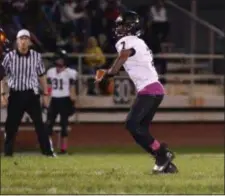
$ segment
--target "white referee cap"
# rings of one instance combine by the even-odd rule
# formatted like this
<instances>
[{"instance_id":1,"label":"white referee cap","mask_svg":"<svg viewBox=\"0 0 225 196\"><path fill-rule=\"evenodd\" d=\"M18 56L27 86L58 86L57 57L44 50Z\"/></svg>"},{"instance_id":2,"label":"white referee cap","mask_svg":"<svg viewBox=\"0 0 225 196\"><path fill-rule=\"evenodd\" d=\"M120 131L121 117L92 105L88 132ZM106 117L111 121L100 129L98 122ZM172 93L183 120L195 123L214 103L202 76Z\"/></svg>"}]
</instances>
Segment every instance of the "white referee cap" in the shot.
<instances>
[{"instance_id":1,"label":"white referee cap","mask_svg":"<svg viewBox=\"0 0 225 196\"><path fill-rule=\"evenodd\" d=\"M20 30L17 34L17 38L24 36L29 37L30 37L30 32L28 30L24 29Z\"/></svg>"}]
</instances>

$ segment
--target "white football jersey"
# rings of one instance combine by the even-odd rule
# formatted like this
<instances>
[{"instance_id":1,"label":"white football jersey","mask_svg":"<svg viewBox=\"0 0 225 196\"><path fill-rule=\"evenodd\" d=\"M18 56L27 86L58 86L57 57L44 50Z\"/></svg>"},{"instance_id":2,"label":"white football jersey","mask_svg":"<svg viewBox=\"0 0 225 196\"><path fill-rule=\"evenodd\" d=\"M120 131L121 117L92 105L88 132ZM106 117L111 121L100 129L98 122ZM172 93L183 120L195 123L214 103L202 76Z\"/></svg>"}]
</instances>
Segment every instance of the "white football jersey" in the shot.
<instances>
[{"instance_id":1,"label":"white football jersey","mask_svg":"<svg viewBox=\"0 0 225 196\"><path fill-rule=\"evenodd\" d=\"M66 97L70 96L70 85L71 81L75 81L77 78L77 71L74 71L76 70L70 68L66 68L66 69L58 73L55 67L51 68L47 71L47 77L49 81L50 79L51 85L51 97L58 97L56 98L62 97Z\"/></svg>"},{"instance_id":2,"label":"white football jersey","mask_svg":"<svg viewBox=\"0 0 225 196\"><path fill-rule=\"evenodd\" d=\"M151 51L148 47L144 41L136 36L128 36L121 38L116 44L116 48L118 53L120 53L122 49L132 49L132 47L135 51L135 54L127 59L127 60L123 66L124 66L125 71L126 71L133 82L137 90L138 91L142 90L144 87L150 84L158 81L158 73L157 73L153 63L153 56Z\"/></svg>"}]
</instances>

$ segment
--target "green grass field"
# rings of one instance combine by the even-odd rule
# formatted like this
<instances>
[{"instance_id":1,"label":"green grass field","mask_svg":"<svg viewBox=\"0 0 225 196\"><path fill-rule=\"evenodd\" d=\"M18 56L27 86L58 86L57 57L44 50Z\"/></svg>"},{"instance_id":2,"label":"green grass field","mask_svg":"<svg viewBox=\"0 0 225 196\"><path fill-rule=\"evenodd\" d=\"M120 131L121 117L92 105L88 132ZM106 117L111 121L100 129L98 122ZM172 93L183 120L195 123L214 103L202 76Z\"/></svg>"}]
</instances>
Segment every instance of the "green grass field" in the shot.
<instances>
[{"instance_id":1,"label":"green grass field","mask_svg":"<svg viewBox=\"0 0 225 196\"><path fill-rule=\"evenodd\" d=\"M11 158L6 158L2 157L1 162L1 193L4 194L224 194L224 157L222 153L214 153L182 154L178 153L175 162L179 166L180 173L173 175L152 175L151 170L154 163L152 159L146 154L142 153L93 153L88 153L78 152L72 155L60 156L56 158L48 158L37 155L24 155L18 154Z\"/></svg>"}]
</instances>

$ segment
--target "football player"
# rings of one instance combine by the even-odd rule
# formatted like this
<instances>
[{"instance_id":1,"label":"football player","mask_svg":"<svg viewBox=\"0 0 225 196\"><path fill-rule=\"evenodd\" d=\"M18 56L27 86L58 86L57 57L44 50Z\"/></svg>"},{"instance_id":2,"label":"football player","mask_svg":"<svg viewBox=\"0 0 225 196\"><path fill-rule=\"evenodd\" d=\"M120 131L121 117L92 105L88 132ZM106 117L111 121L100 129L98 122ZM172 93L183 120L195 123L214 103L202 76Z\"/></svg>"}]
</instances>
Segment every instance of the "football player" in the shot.
<instances>
[{"instance_id":1,"label":"football player","mask_svg":"<svg viewBox=\"0 0 225 196\"><path fill-rule=\"evenodd\" d=\"M138 144L155 158L155 165L153 168L152 172L156 174L161 173L174 173L178 171L176 167L171 161L175 158L174 153L170 151L164 143L161 143L150 134L149 129L150 125L157 110L164 97L164 89L162 85L159 81L159 78L154 65L152 52L143 40L138 37L141 35L141 25L139 16L134 12L129 11L122 14L116 19L114 31L117 41L115 46L119 55L110 69L106 70L101 69L96 72L96 82L99 82L106 77L113 76L117 74L122 66L123 65L125 70L135 85L137 91L137 95L128 115L126 121L126 128L130 133L136 142Z\"/></svg>"},{"instance_id":2,"label":"football player","mask_svg":"<svg viewBox=\"0 0 225 196\"><path fill-rule=\"evenodd\" d=\"M67 129L69 116L74 113L75 109L74 106L75 98L75 82L77 78L77 72L73 69L67 67L65 62L67 55L65 51L61 51L57 53L55 60L55 66L51 68L47 71L47 76L49 87L49 91L51 98L50 104L48 109L46 126L51 138L53 131L52 131L55 120L58 115L60 115L61 137L60 154L66 154L68 146L68 131Z\"/></svg>"}]
</instances>

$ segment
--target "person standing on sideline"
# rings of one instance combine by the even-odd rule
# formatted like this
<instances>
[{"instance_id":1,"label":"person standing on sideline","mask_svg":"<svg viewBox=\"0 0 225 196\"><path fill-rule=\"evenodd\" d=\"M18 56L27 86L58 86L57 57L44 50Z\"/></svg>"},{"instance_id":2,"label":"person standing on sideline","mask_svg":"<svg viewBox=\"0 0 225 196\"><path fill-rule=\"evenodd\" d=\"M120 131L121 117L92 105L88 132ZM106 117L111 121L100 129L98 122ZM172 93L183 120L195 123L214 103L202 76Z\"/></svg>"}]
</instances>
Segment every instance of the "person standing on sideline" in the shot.
<instances>
[{"instance_id":1,"label":"person standing on sideline","mask_svg":"<svg viewBox=\"0 0 225 196\"><path fill-rule=\"evenodd\" d=\"M55 62L55 67L50 68L47 72L47 76L49 87L49 91L51 95L51 99L49 108L48 109L46 126L47 130L51 138L53 131L53 127L55 123L55 120L58 114L60 115L61 137L60 135L61 140L60 145L60 154L67 154L68 142L68 132L67 128L68 126L68 119L70 115L74 113L75 110L74 106L75 100L75 82L77 78L77 72L74 70L66 66L66 60L67 56L65 51L61 51L56 55Z\"/></svg>"},{"instance_id":2,"label":"person standing on sideline","mask_svg":"<svg viewBox=\"0 0 225 196\"><path fill-rule=\"evenodd\" d=\"M21 29L17 34L17 45L16 49L11 51L6 54L3 60L2 65L5 71L7 78L9 90L9 95L8 100L4 89L4 83L5 82L1 81L1 106L7 106L7 117L5 125L5 130L4 153L5 156L12 156L14 152L14 143L16 136L17 131L22 119L24 112L28 113L33 121L42 153L43 155L55 157L53 149L47 133L44 128L44 124L42 118L42 112L40 100L39 89L39 81L43 90L43 103L46 107L48 104L48 95L47 82L45 74L45 69L44 65L42 61L41 54L29 48L31 43L30 38L30 32L25 29Z\"/></svg>"}]
</instances>

